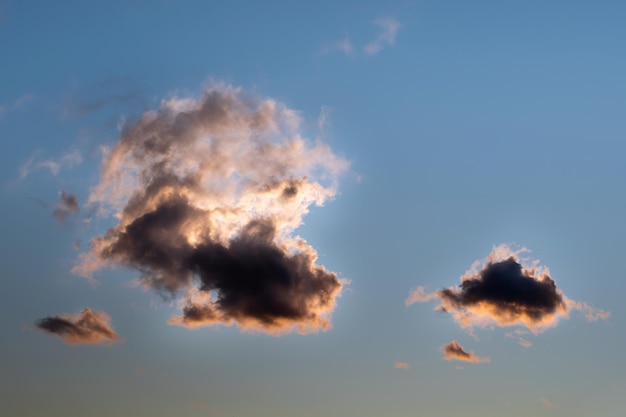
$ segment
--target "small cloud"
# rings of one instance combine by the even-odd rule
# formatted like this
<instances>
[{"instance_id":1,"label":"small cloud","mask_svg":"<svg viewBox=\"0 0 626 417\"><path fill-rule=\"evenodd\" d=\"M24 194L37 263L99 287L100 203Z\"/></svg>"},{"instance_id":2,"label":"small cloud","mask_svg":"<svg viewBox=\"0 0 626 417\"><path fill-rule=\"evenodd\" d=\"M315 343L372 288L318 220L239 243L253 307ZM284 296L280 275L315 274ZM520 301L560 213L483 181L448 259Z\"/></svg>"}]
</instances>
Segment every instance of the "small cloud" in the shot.
<instances>
[{"instance_id":1,"label":"small cloud","mask_svg":"<svg viewBox=\"0 0 626 417\"><path fill-rule=\"evenodd\" d=\"M80 88L70 97L63 104L61 117L64 119L83 116L100 110L107 107L116 106L129 106L141 105L144 100L137 82L132 77L110 77L101 81Z\"/></svg>"},{"instance_id":2,"label":"small cloud","mask_svg":"<svg viewBox=\"0 0 626 417\"><path fill-rule=\"evenodd\" d=\"M350 55L354 53L354 48L349 38L348 39L347 37L342 40L336 43L336 49L341 52L342 52L347 55Z\"/></svg>"},{"instance_id":3,"label":"small cloud","mask_svg":"<svg viewBox=\"0 0 626 417\"><path fill-rule=\"evenodd\" d=\"M319 118L318 116L318 128L320 132L324 132L329 124L331 112L332 110L330 107L326 106L321 106Z\"/></svg>"},{"instance_id":4,"label":"small cloud","mask_svg":"<svg viewBox=\"0 0 626 417\"><path fill-rule=\"evenodd\" d=\"M3 116L7 109L6 106L2 105L0 105L0 119Z\"/></svg>"},{"instance_id":5,"label":"small cloud","mask_svg":"<svg viewBox=\"0 0 626 417\"><path fill-rule=\"evenodd\" d=\"M62 224L70 214L78 212L80 209L77 198L74 194L67 193L63 190L61 190L59 196L59 200L53 212L53 216Z\"/></svg>"},{"instance_id":6,"label":"small cloud","mask_svg":"<svg viewBox=\"0 0 626 417\"><path fill-rule=\"evenodd\" d=\"M490 358L486 357L481 357L477 355L472 351L468 352L465 351L458 341L454 340L449 343L442 346L442 350L444 354L444 359L448 361L454 360L467 362L474 363L486 363L490 362Z\"/></svg>"},{"instance_id":7,"label":"small cloud","mask_svg":"<svg viewBox=\"0 0 626 417\"><path fill-rule=\"evenodd\" d=\"M74 345L81 344L101 344L110 345L121 340L110 325L111 318L104 312L96 312L86 307L80 314L64 314L56 316L50 316L36 321L35 326L39 329L58 336L62 338L66 343Z\"/></svg>"},{"instance_id":8,"label":"small cloud","mask_svg":"<svg viewBox=\"0 0 626 417\"><path fill-rule=\"evenodd\" d=\"M529 332L525 330L521 329L516 329L515 331L511 332L505 333L505 337L517 340L519 344L525 348L528 348L532 346L532 343L528 340L523 337L525 335L529 334Z\"/></svg>"},{"instance_id":9,"label":"small cloud","mask_svg":"<svg viewBox=\"0 0 626 417\"><path fill-rule=\"evenodd\" d=\"M402 28L402 24L393 18L380 18L374 21L374 24L379 27L379 32L374 40L364 46L363 50L366 55L377 55L385 46L394 46L398 31Z\"/></svg>"},{"instance_id":10,"label":"small cloud","mask_svg":"<svg viewBox=\"0 0 626 417\"><path fill-rule=\"evenodd\" d=\"M46 209L48 208L49 204L45 201L39 198L35 197L27 197L27 199L32 201L41 207L41 208Z\"/></svg>"},{"instance_id":11,"label":"small cloud","mask_svg":"<svg viewBox=\"0 0 626 417\"><path fill-rule=\"evenodd\" d=\"M328 44L324 45L319 52L320 55L326 55L339 52L348 56L355 54L355 49L350 39L346 37L344 39Z\"/></svg>"},{"instance_id":12,"label":"small cloud","mask_svg":"<svg viewBox=\"0 0 626 417\"><path fill-rule=\"evenodd\" d=\"M135 91L126 93L109 95L104 97L99 98L89 102L79 103L69 102L65 107L63 111L63 117L66 118L72 116L82 116L99 110L108 105L122 104L132 102L138 99L138 95Z\"/></svg>"},{"instance_id":13,"label":"small cloud","mask_svg":"<svg viewBox=\"0 0 626 417\"><path fill-rule=\"evenodd\" d=\"M500 327L523 326L535 335L558 324L559 319L569 317L570 310L581 310L589 322L610 317L608 312L597 309L586 303L572 300L565 296L551 277L548 267L539 265L538 261L521 257L530 250L523 248L514 250L504 244L495 247L484 261L476 261L462 277L459 287L450 287L427 294L423 287L419 287L411 292L404 304L410 305L416 302L425 302L436 299L439 303L436 308L439 311L452 314L453 318L462 328L470 330L474 327Z\"/></svg>"},{"instance_id":14,"label":"small cloud","mask_svg":"<svg viewBox=\"0 0 626 417\"><path fill-rule=\"evenodd\" d=\"M77 150L72 150L67 152L57 159L47 158L49 159L40 159L41 150L36 152L26 161L22 165L19 169L19 178L20 180L25 178L32 173L40 169L46 169L50 170L51 174L56 176L62 168L70 168L79 165L83 160L81 153Z\"/></svg>"},{"instance_id":15,"label":"small cloud","mask_svg":"<svg viewBox=\"0 0 626 417\"><path fill-rule=\"evenodd\" d=\"M35 95L31 93L26 93L17 99L14 103L14 108L19 109L23 108L24 107L35 98Z\"/></svg>"},{"instance_id":16,"label":"small cloud","mask_svg":"<svg viewBox=\"0 0 626 417\"><path fill-rule=\"evenodd\" d=\"M400 361L396 361L394 365L396 369L408 369L410 368L410 364L407 362Z\"/></svg>"},{"instance_id":17,"label":"small cloud","mask_svg":"<svg viewBox=\"0 0 626 417\"><path fill-rule=\"evenodd\" d=\"M554 409L558 407L558 406L549 400L545 398L541 398L540 400L544 407L548 409Z\"/></svg>"},{"instance_id":18,"label":"small cloud","mask_svg":"<svg viewBox=\"0 0 626 417\"><path fill-rule=\"evenodd\" d=\"M204 403L199 401L197 401L189 404L189 407L192 408L206 408L207 406L208 405Z\"/></svg>"},{"instance_id":19,"label":"small cloud","mask_svg":"<svg viewBox=\"0 0 626 417\"><path fill-rule=\"evenodd\" d=\"M339 41L323 46L320 52L323 55L332 54L330 53L338 52L342 53L346 55L352 55L355 51L351 41L346 37Z\"/></svg>"},{"instance_id":20,"label":"small cloud","mask_svg":"<svg viewBox=\"0 0 626 417\"><path fill-rule=\"evenodd\" d=\"M582 312L588 322L594 322L600 320L607 320L610 316L610 312L598 309L589 304L585 302L580 302L572 300L567 300L569 308L578 310Z\"/></svg>"},{"instance_id":21,"label":"small cloud","mask_svg":"<svg viewBox=\"0 0 626 417\"><path fill-rule=\"evenodd\" d=\"M419 286L410 292L409 297L405 301L405 305L408 306L418 302L425 302L429 301L434 298L436 298L436 294L430 294L426 293L424 286Z\"/></svg>"}]
</instances>

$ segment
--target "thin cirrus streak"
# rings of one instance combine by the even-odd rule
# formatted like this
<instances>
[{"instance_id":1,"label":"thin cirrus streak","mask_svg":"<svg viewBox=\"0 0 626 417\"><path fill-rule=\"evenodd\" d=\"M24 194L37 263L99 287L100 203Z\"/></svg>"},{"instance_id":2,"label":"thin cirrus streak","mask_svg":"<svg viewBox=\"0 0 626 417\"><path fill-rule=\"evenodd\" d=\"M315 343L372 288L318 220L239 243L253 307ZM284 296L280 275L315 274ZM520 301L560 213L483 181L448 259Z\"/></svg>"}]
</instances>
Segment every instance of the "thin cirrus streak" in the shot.
<instances>
[{"instance_id":1,"label":"thin cirrus streak","mask_svg":"<svg viewBox=\"0 0 626 417\"><path fill-rule=\"evenodd\" d=\"M308 333L329 328L331 314L344 283L336 274L317 264L317 252L302 238L294 233L313 204L319 206L335 196L338 176L348 168L348 162L336 155L322 142L310 143L299 134L300 118L297 112L271 99L262 99L244 94L240 89L225 85L213 85L199 98L174 98L162 102L158 110L147 112L134 124L123 129L118 142L113 148L105 150L100 180L89 197L88 204L99 207L102 215L114 214L118 224L91 241L89 251L81 255L73 272L89 278L101 267L119 265L139 270L144 286L178 298L182 314L171 318L169 323L188 327L222 324L277 334L294 331Z\"/></svg>"},{"instance_id":2,"label":"thin cirrus streak","mask_svg":"<svg viewBox=\"0 0 626 417\"><path fill-rule=\"evenodd\" d=\"M461 278L461 284L457 287L452 287L429 293L421 286L412 291L406 301L406 305L434 300L438 300L437 310L452 314L456 322L463 328L498 326L502 327L515 326L523 326L535 335L551 327L556 326L560 318L568 318L571 310L580 310L590 322L608 318L610 313L593 307L587 303L572 300L563 294L551 277L548 268L539 265L538 261L531 261L520 256L530 251L525 248L514 250L504 244L495 247L489 256L483 262L477 261L471 267Z\"/></svg>"},{"instance_id":3,"label":"thin cirrus streak","mask_svg":"<svg viewBox=\"0 0 626 417\"><path fill-rule=\"evenodd\" d=\"M81 344L103 344L110 345L121 340L110 325L111 319L104 311L96 312L86 307L80 314L65 314L43 318L35 322L35 326L41 330L61 337L66 343L74 345Z\"/></svg>"}]
</instances>

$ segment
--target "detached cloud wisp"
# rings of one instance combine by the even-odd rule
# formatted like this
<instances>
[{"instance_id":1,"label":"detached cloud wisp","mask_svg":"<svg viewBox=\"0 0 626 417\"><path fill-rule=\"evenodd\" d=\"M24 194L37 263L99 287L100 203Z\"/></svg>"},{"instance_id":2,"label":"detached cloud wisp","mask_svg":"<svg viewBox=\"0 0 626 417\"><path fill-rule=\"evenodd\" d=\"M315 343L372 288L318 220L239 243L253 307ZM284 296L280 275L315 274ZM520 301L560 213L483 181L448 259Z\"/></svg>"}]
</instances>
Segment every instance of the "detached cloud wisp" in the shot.
<instances>
[{"instance_id":1,"label":"detached cloud wisp","mask_svg":"<svg viewBox=\"0 0 626 417\"><path fill-rule=\"evenodd\" d=\"M571 310L581 310L589 321L609 318L609 313L595 308L586 303L572 300L565 296L551 277L548 268L539 265L538 261L532 261L520 255L529 252L526 248L512 250L508 245L500 245L495 248L483 263L477 260L461 279L461 284L457 287L447 288L428 294L422 286L412 291L406 301L406 305L433 300L438 300L437 310L451 314L455 320L462 328L523 326L533 333L537 334L557 324L560 319L568 317Z\"/></svg>"},{"instance_id":2,"label":"detached cloud wisp","mask_svg":"<svg viewBox=\"0 0 626 417\"><path fill-rule=\"evenodd\" d=\"M326 45L321 48L320 54L325 55L336 52L342 53L348 56L353 55L356 51L354 46L349 38L347 37L340 40Z\"/></svg>"},{"instance_id":3,"label":"detached cloud wisp","mask_svg":"<svg viewBox=\"0 0 626 417\"><path fill-rule=\"evenodd\" d=\"M323 46L320 51L321 55L326 55L330 53L338 52L348 56L353 56L362 53L369 56L373 56L378 54L385 48L389 46L394 46L398 33L403 26L399 21L391 17L374 19L373 24L378 28L378 32L375 38L360 48L355 47L351 39L347 36L342 39Z\"/></svg>"},{"instance_id":4,"label":"detached cloud wisp","mask_svg":"<svg viewBox=\"0 0 626 417\"><path fill-rule=\"evenodd\" d=\"M411 366L408 362L398 361L397 360L394 364L394 367L397 369L409 369Z\"/></svg>"},{"instance_id":5,"label":"detached cloud wisp","mask_svg":"<svg viewBox=\"0 0 626 417\"><path fill-rule=\"evenodd\" d=\"M80 207L76 196L72 194L66 192L62 190L59 195L59 200L53 212L53 216L62 224L71 213L77 213L80 209Z\"/></svg>"},{"instance_id":6,"label":"detached cloud wisp","mask_svg":"<svg viewBox=\"0 0 626 417\"><path fill-rule=\"evenodd\" d=\"M317 252L301 237L294 233L313 204L319 206L335 196L338 177L349 165L321 142L311 143L299 135L300 115L274 100L250 96L231 86L214 84L199 98L173 98L162 102L159 109L145 113L136 124L124 127L118 143L105 153L100 180L91 193L88 204L104 208L104 212L115 216L117 224L91 241L89 251L83 254L73 271L88 278L100 268L119 265L140 271L142 285L169 296L178 297L182 314L171 319L171 324L189 327L223 324L278 334L295 330L304 333L328 329L331 315L343 284L336 274L317 264Z\"/></svg>"},{"instance_id":7,"label":"detached cloud wisp","mask_svg":"<svg viewBox=\"0 0 626 417\"><path fill-rule=\"evenodd\" d=\"M65 314L43 318L35 322L35 326L41 330L61 337L66 343L74 345L81 344L105 344L109 345L121 340L110 325L111 318L104 312L96 312L86 307L80 314Z\"/></svg>"},{"instance_id":8,"label":"detached cloud wisp","mask_svg":"<svg viewBox=\"0 0 626 417\"><path fill-rule=\"evenodd\" d=\"M374 40L364 46L363 50L366 55L377 55L385 46L394 46L397 34L402 27L401 23L395 19L391 18L379 18L373 22L379 28L379 32Z\"/></svg>"},{"instance_id":9,"label":"detached cloud wisp","mask_svg":"<svg viewBox=\"0 0 626 417\"><path fill-rule=\"evenodd\" d=\"M81 153L76 150L67 152L57 159L52 158L42 159L40 157L41 152L39 151L34 153L27 161L23 163L19 170L19 179L22 180L35 171L42 169L48 169L52 175L58 175L61 169L74 167L82 163L83 159Z\"/></svg>"}]
</instances>

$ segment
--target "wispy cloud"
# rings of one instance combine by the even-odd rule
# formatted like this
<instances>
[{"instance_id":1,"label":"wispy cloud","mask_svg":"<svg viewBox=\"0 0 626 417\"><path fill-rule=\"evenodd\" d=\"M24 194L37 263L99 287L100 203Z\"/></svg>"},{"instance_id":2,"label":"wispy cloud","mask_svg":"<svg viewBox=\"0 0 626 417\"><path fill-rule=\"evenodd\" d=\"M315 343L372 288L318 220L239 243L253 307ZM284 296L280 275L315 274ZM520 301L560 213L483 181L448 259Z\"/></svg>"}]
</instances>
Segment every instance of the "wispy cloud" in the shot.
<instances>
[{"instance_id":1,"label":"wispy cloud","mask_svg":"<svg viewBox=\"0 0 626 417\"><path fill-rule=\"evenodd\" d=\"M463 348L458 341L454 340L449 343L442 346L442 351L444 354L444 359L448 361L454 361L452 360L474 363L486 363L490 362L490 358L486 357L481 357L477 355L472 351L467 352Z\"/></svg>"},{"instance_id":2,"label":"wispy cloud","mask_svg":"<svg viewBox=\"0 0 626 417\"><path fill-rule=\"evenodd\" d=\"M41 151L37 151L29 158L25 161L19 169L19 179L23 179L32 173L40 169L48 169L52 175L57 175L61 169L67 168L71 168L80 164L83 160L81 153L77 150L71 150L62 155L58 158L41 158Z\"/></svg>"},{"instance_id":3,"label":"wispy cloud","mask_svg":"<svg viewBox=\"0 0 626 417\"><path fill-rule=\"evenodd\" d=\"M548 409L553 409L558 408L558 406L549 400L545 398L541 398L540 400L544 407Z\"/></svg>"},{"instance_id":4,"label":"wispy cloud","mask_svg":"<svg viewBox=\"0 0 626 417\"><path fill-rule=\"evenodd\" d=\"M70 214L78 212L80 209L77 198L74 194L67 193L62 189L59 194L59 200L53 212L53 216L62 224Z\"/></svg>"},{"instance_id":5,"label":"wispy cloud","mask_svg":"<svg viewBox=\"0 0 626 417\"><path fill-rule=\"evenodd\" d=\"M343 38L343 39L326 45L321 48L320 53L322 55L326 55L332 53L338 52L349 56L355 54L355 49L351 41L348 37Z\"/></svg>"},{"instance_id":6,"label":"wispy cloud","mask_svg":"<svg viewBox=\"0 0 626 417\"><path fill-rule=\"evenodd\" d=\"M319 131L322 133L326 130L330 122L330 117L332 110L330 107L326 106L322 106L320 110L320 113L317 122Z\"/></svg>"},{"instance_id":7,"label":"wispy cloud","mask_svg":"<svg viewBox=\"0 0 626 417\"><path fill-rule=\"evenodd\" d=\"M12 103L4 104L0 104L0 119L11 111L20 110L25 108L31 102L35 99L35 95L32 93L26 93L16 99ZM0 23L1 21L1 5L0 3Z\"/></svg>"},{"instance_id":8,"label":"wispy cloud","mask_svg":"<svg viewBox=\"0 0 626 417\"><path fill-rule=\"evenodd\" d=\"M396 361L394 365L396 369L408 369L410 368L410 364L407 362L400 361Z\"/></svg>"},{"instance_id":9,"label":"wispy cloud","mask_svg":"<svg viewBox=\"0 0 626 417\"><path fill-rule=\"evenodd\" d=\"M393 46L395 43L397 35L402 26L400 22L393 18L387 17L389 18L380 18L374 21L374 24L380 29L375 39L363 47L364 53L368 55L376 55L387 46Z\"/></svg>"},{"instance_id":10,"label":"wispy cloud","mask_svg":"<svg viewBox=\"0 0 626 417\"><path fill-rule=\"evenodd\" d=\"M379 29L374 39L360 48L356 47L348 36L338 41L332 42L323 46L320 51L320 55L326 55L332 53L341 53L348 56L355 56L361 53L369 56L373 56L378 54L386 47L395 45L396 40L398 33L403 26L399 21L391 17L374 19L373 24Z\"/></svg>"},{"instance_id":11,"label":"wispy cloud","mask_svg":"<svg viewBox=\"0 0 626 417\"><path fill-rule=\"evenodd\" d=\"M17 99L15 100L14 104L14 108L19 109L24 107L36 97L33 93L25 93Z\"/></svg>"},{"instance_id":12,"label":"wispy cloud","mask_svg":"<svg viewBox=\"0 0 626 417\"><path fill-rule=\"evenodd\" d=\"M129 106L138 106L145 107L144 99L142 95L137 81L130 77L110 77L101 81L77 88L73 93L63 104L61 116L64 119L83 116L98 111L107 107L122 107L126 109Z\"/></svg>"},{"instance_id":13,"label":"wispy cloud","mask_svg":"<svg viewBox=\"0 0 626 417\"><path fill-rule=\"evenodd\" d=\"M86 307L80 314L64 314L56 316L50 316L39 320L35 322L36 328L49 333L61 337L66 343L74 345L79 344L104 344L109 345L120 341L119 337L112 328L110 323L111 319L104 311L97 312Z\"/></svg>"},{"instance_id":14,"label":"wispy cloud","mask_svg":"<svg viewBox=\"0 0 626 417\"><path fill-rule=\"evenodd\" d=\"M521 329L517 329L512 332L509 332L505 333L505 337L517 340L520 345L525 348L528 348L532 346L532 342L531 342L524 337L525 335L529 334L529 332L525 330Z\"/></svg>"}]
</instances>

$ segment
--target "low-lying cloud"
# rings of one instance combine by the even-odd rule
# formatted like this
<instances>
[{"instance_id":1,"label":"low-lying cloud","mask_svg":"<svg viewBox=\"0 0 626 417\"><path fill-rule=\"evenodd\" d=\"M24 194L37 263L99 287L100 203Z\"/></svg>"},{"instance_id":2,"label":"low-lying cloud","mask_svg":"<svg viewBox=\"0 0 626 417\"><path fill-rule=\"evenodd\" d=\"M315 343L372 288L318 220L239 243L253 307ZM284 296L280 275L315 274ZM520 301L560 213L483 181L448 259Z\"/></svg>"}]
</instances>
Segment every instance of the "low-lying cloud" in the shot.
<instances>
[{"instance_id":1,"label":"low-lying cloud","mask_svg":"<svg viewBox=\"0 0 626 417\"><path fill-rule=\"evenodd\" d=\"M490 362L490 358L486 357L481 357L477 355L472 351L467 352L463 348L458 341L454 340L449 343L442 346L442 351L444 355L444 359L448 361L460 361L474 363L486 363Z\"/></svg>"},{"instance_id":2,"label":"low-lying cloud","mask_svg":"<svg viewBox=\"0 0 626 417\"><path fill-rule=\"evenodd\" d=\"M461 279L461 284L457 287L450 287L428 294L422 286L412 291L406 301L406 305L433 300L438 300L437 310L451 314L460 326L464 328L500 326L522 326L536 334L556 325L561 318L568 317L571 310L581 310L589 321L608 318L610 313L595 308L586 303L572 300L565 296L551 277L548 268L539 265L538 261L531 261L519 256L530 251L524 248L514 251L508 245L500 245L495 248L483 263L477 260Z\"/></svg>"},{"instance_id":3,"label":"low-lying cloud","mask_svg":"<svg viewBox=\"0 0 626 417\"><path fill-rule=\"evenodd\" d=\"M100 208L100 214L115 216L116 224L104 234L93 239L88 252L83 254L73 271L88 278L103 266L125 266L139 271L142 284L169 297L177 297L183 314L171 318L170 323L187 327L223 324L278 334L295 330L304 333L327 329L330 325L330 316L343 285L337 274L317 264L317 251L295 232L312 205L321 206L336 194L337 178L349 165L336 155L324 143L307 141L299 133L300 117L297 112L273 100L250 96L231 86L213 85L199 98L173 98L162 102L159 109L145 113L137 122L124 128L116 145L105 151L99 184L92 191L88 204Z\"/></svg>"},{"instance_id":4,"label":"low-lying cloud","mask_svg":"<svg viewBox=\"0 0 626 417\"><path fill-rule=\"evenodd\" d=\"M409 369L411 365L407 362L400 361L396 361L394 365L396 369Z\"/></svg>"},{"instance_id":5,"label":"low-lying cloud","mask_svg":"<svg viewBox=\"0 0 626 417\"><path fill-rule=\"evenodd\" d=\"M36 328L61 337L66 343L74 345L81 344L103 344L110 345L121 340L110 325L111 319L104 311L97 312L86 307L80 314L65 314L43 318L35 322Z\"/></svg>"}]
</instances>

